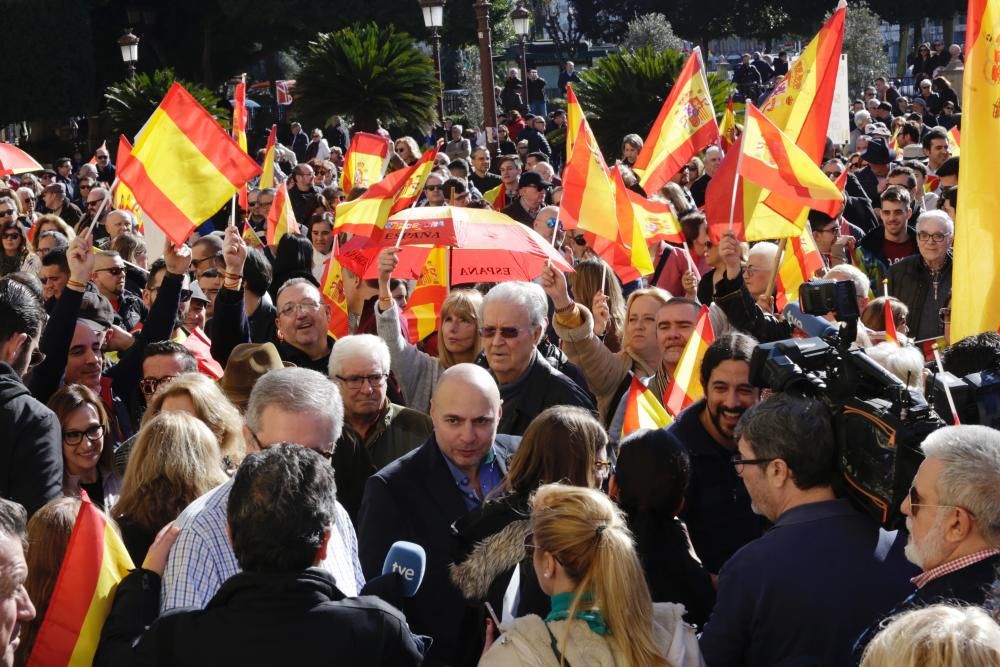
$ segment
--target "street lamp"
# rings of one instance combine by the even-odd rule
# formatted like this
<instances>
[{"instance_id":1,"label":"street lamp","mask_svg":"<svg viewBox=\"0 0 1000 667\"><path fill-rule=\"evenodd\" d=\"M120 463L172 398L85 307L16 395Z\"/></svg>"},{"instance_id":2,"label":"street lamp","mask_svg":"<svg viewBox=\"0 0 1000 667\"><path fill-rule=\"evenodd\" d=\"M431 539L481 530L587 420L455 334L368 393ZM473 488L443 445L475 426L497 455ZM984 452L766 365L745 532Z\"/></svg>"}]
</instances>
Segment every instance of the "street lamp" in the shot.
<instances>
[{"instance_id":1,"label":"street lamp","mask_svg":"<svg viewBox=\"0 0 1000 667\"><path fill-rule=\"evenodd\" d=\"M491 40L491 32L489 18L490 0L476 0L473 6L477 17L477 32L478 36L485 124L487 148L491 156L496 156L498 152L497 118Z\"/></svg>"},{"instance_id":2,"label":"street lamp","mask_svg":"<svg viewBox=\"0 0 1000 667\"><path fill-rule=\"evenodd\" d=\"M519 39L520 49L520 61L522 81L524 85L525 100L527 103L527 78L528 74L526 60L526 41L530 34L531 28L530 19L532 14L520 2L511 13L511 17L513 24L515 33Z\"/></svg>"},{"instance_id":3,"label":"street lamp","mask_svg":"<svg viewBox=\"0 0 1000 667\"><path fill-rule=\"evenodd\" d=\"M128 76L130 80L134 78L135 74L135 64L138 59L138 52L139 38L131 32L130 27L118 41L118 44L121 50L122 58L128 67L129 74Z\"/></svg>"},{"instance_id":4,"label":"street lamp","mask_svg":"<svg viewBox=\"0 0 1000 667\"><path fill-rule=\"evenodd\" d=\"M439 125L443 130L444 126L445 111L443 95L444 91L441 70L440 47L440 30L443 25L443 8L446 0L419 0L422 11L425 27L431 30L433 45L433 57L435 72L440 88L438 96L438 107Z\"/></svg>"}]
</instances>

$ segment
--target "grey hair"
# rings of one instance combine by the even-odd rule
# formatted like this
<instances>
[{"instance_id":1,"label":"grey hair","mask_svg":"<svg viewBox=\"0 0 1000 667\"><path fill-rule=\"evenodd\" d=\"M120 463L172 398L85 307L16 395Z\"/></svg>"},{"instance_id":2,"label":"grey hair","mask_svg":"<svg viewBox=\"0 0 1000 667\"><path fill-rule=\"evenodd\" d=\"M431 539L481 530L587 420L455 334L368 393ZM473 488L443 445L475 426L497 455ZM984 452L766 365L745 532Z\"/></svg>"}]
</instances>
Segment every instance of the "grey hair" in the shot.
<instances>
[{"instance_id":1,"label":"grey hair","mask_svg":"<svg viewBox=\"0 0 1000 667\"><path fill-rule=\"evenodd\" d=\"M974 515L974 521L986 541L993 547L1000 547L1000 491L997 486L997 481L1000 477L1000 431L979 425L959 425L943 427L932 433L922 443L921 448L925 456L941 460L943 464L936 488L939 498L939 503L964 508Z\"/></svg>"},{"instance_id":2,"label":"grey hair","mask_svg":"<svg viewBox=\"0 0 1000 667\"><path fill-rule=\"evenodd\" d=\"M125 209L116 209L108 213L109 216L113 214L121 215L129 224L132 229L136 229L138 226L138 222L135 215L132 211Z\"/></svg>"},{"instance_id":3,"label":"grey hair","mask_svg":"<svg viewBox=\"0 0 1000 667\"><path fill-rule=\"evenodd\" d=\"M544 326L547 314L547 301L543 289L535 283L514 281L500 283L491 289L484 297L481 312L485 313L490 304L496 302L508 303L520 307L528 315L530 327Z\"/></svg>"},{"instance_id":4,"label":"grey hair","mask_svg":"<svg viewBox=\"0 0 1000 667\"><path fill-rule=\"evenodd\" d=\"M337 385L317 371L303 368L293 367L271 370L257 380L250 395L245 417L248 428L255 433L262 429L262 415L267 407L274 406L287 411L303 412L310 415L326 417L330 423L330 442L338 441L341 434L344 417L343 403Z\"/></svg>"},{"instance_id":5,"label":"grey hair","mask_svg":"<svg viewBox=\"0 0 1000 667\"><path fill-rule=\"evenodd\" d=\"M871 286L869 277L862 271L853 265L847 264L839 264L828 270L823 279L830 279L831 274L840 276L844 279L852 281L855 286L856 297L859 299L867 298Z\"/></svg>"},{"instance_id":6,"label":"grey hair","mask_svg":"<svg viewBox=\"0 0 1000 667\"><path fill-rule=\"evenodd\" d=\"M862 110L854 113L854 118L855 124L858 125L865 121L870 121L871 117L870 113L866 110Z\"/></svg>"},{"instance_id":7,"label":"grey hair","mask_svg":"<svg viewBox=\"0 0 1000 667\"><path fill-rule=\"evenodd\" d=\"M27 512L25 508L17 502L0 498L0 534L15 538L20 541L23 547L27 547L26 523L27 525Z\"/></svg>"},{"instance_id":8,"label":"grey hair","mask_svg":"<svg viewBox=\"0 0 1000 667\"><path fill-rule=\"evenodd\" d=\"M922 393L924 360L923 355L915 347L900 345L890 342L883 342L865 350L869 357L904 383L908 388L915 389Z\"/></svg>"},{"instance_id":9,"label":"grey hair","mask_svg":"<svg viewBox=\"0 0 1000 667\"><path fill-rule=\"evenodd\" d=\"M923 222L936 222L942 225L945 229L948 236L953 236L954 232L954 224L950 217L944 211L938 210L930 210L919 215L915 226L919 230Z\"/></svg>"},{"instance_id":10,"label":"grey hair","mask_svg":"<svg viewBox=\"0 0 1000 667\"><path fill-rule=\"evenodd\" d=\"M380 365L383 372L388 372L391 364L390 352L387 345L382 338L371 334L357 334L344 337L337 341L329 357L329 377L332 379L341 374L343 364L346 359L361 357L372 358Z\"/></svg>"}]
</instances>

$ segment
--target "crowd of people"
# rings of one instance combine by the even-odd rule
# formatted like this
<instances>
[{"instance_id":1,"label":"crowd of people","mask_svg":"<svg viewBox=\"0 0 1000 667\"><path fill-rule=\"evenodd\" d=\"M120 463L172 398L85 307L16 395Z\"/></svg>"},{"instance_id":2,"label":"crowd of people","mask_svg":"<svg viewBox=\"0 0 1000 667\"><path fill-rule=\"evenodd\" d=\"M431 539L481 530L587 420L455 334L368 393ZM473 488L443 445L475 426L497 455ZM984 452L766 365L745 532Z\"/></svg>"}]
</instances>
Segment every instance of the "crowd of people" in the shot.
<instances>
[{"instance_id":1,"label":"crowd of people","mask_svg":"<svg viewBox=\"0 0 1000 667\"><path fill-rule=\"evenodd\" d=\"M115 168L104 148L90 165L60 159L42 173L0 177L0 452L0 583L7 594L0 611L1 664L30 664L82 501L106 513L136 567L119 584L97 645L94 665L298 664L336 658L350 664L503 665L1000 665L1000 628L992 618L1000 544L1000 432L983 425L942 425L919 444L923 458L900 507L907 530L884 528L843 494L833 403L753 384L750 365L756 346L796 334L774 307L775 242L745 243L729 231L713 242L702 207L724 151L713 145L682 168L661 191L646 193L632 170L644 139L625 133L617 163L628 188L673 208L685 242L650 244L654 273L624 284L581 232L560 227L561 172L566 111L548 107L537 71L510 70L502 95L501 156L492 156L479 132L452 124L417 205L494 208L550 239L576 271L546 266L535 281L451 285L434 333L414 344L404 312L415 283L398 278L399 248L379 251L375 279L348 265L341 268L350 335L331 336L333 311L319 284L336 239L336 206L365 192L338 185L351 133L343 118L309 136L294 122L275 163L302 229L268 247L265 232L276 190L252 187L245 219L216 232L202 227L187 244L148 248L134 213L110 205ZM958 167L947 130L961 112L944 79L928 80L927 97L906 100L881 76L854 106L850 146L828 145L822 171L845 184L841 214L809 213L808 225L825 265L815 276L847 283L860 316L856 345L914 398L929 391L931 371L1000 373L1000 334L950 341L950 301ZM659 430L626 426L634 379L662 404L705 306L715 335L692 379L702 396ZM424 139L388 136L391 170L414 164ZM421 551L420 569L396 568L392 555L401 543ZM760 86L763 66L746 56L737 85ZM941 342L945 368L926 364L923 342ZM788 71L784 53L767 71L767 82ZM559 85L577 76L568 62Z\"/></svg>"}]
</instances>

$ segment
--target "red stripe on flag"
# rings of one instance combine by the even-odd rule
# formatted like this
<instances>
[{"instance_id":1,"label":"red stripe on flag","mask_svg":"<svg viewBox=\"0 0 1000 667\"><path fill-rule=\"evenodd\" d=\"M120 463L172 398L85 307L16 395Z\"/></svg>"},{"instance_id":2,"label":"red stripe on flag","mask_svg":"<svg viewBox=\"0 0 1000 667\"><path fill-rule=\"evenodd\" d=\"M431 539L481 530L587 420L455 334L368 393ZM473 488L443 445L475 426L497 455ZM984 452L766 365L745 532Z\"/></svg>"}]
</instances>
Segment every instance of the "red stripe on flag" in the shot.
<instances>
[{"instance_id":1,"label":"red stripe on flag","mask_svg":"<svg viewBox=\"0 0 1000 667\"><path fill-rule=\"evenodd\" d=\"M148 175L143 164L131 156L132 147L122 134L119 143L117 175L128 187L143 210L177 246L183 244L195 227L189 217L175 205L169 197L165 195Z\"/></svg>"}]
</instances>

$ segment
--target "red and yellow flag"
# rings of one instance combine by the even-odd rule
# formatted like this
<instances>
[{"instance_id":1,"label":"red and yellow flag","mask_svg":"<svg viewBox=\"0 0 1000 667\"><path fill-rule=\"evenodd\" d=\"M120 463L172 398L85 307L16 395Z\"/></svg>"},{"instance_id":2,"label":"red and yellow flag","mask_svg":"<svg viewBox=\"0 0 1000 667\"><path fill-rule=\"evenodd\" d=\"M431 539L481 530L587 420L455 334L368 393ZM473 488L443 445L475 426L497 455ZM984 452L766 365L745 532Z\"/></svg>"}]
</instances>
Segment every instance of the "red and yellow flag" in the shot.
<instances>
[{"instance_id":1,"label":"red and yellow flag","mask_svg":"<svg viewBox=\"0 0 1000 667\"><path fill-rule=\"evenodd\" d=\"M483 194L484 200L491 205L493 209L499 211L506 207L508 204L506 196L506 186L502 183L484 193Z\"/></svg>"},{"instance_id":2,"label":"red and yellow flag","mask_svg":"<svg viewBox=\"0 0 1000 667\"><path fill-rule=\"evenodd\" d=\"M97 151L103 150L107 151L107 143L105 139L97 150L92 157L87 163L96 166L98 162L97 155Z\"/></svg>"},{"instance_id":3,"label":"red and yellow flag","mask_svg":"<svg viewBox=\"0 0 1000 667\"><path fill-rule=\"evenodd\" d=\"M737 140L737 126L734 108L734 101L731 95L723 115L722 121L719 125L719 132L720 146L727 154Z\"/></svg>"},{"instance_id":4,"label":"red and yellow flag","mask_svg":"<svg viewBox=\"0 0 1000 667\"><path fill-rule=\"evenodd\" d=\"M843 39L846 3L842 0L836 11L791 66L787 74L759 109L816 164L820 162L824 151ZM808 211L802 205L794 206L787 199L756 184L737 179L737 153L730 151L707 186L705 207L712 239L717 242L732 218L738 237L751 241L797 236L805 226ZM731 217L734 186L737 190L735 210Z\"/></svg>"},{"instance_id":5,"label":"red and yellow flag","mask_svg":"<svg viewBox=\"0 0 1000 667\"><path fill-rule=\"evenodd\" d=\"M46 612L27 663L28 667L81 666L92 664L104 623L110 611L119 582L135 567L118 534L84 492L81 503Z\"/></svg>"},{"instance_id":6,"label":"red and yellow flag","mask_svg":"<svg viewBox=\"0 0 1000 667\"><path fill-rule=\"evenodd\" d=\"M958 127L954 126L949 130L947 134L951 147L950 149L952 158L960 156L960 131Z\"/></svg>"},{"instance_id":7,"label":"red and yellow flag","mask_svg":"<svg viewBox=\"0 0 1000 667\"><path fill-rule=\"evenodd\" d=\"M567 153L566 158L567 164L572 157L575 145L580 132L581 124L586 122L581 107L573 89L572 84L566 84L566 91L567 118L566 127L566 147Z\"/></svg>"},{"instance_id":8,"label":"red and yellow flag","mask_svg":"<svg viewBox=\"0 0 1000 667\"><path fill-rule=\"evenodd\" d=\"M634 213L640 226L641 231L647 243L653 243L663 241L674 243L684 243L685 239L676 216L668 203L646 198L640 194L626 188L625 192L627 197L631 201Z\"/></svg>"},{"instance_id":9,"label":"red and yellow flag","mask_svg":"<svg viewBox=\"0 0 1000 667\"><path fill-rule=\"evenodd\" d=\"M675 417L684 409L703 398L704 393L700 380L700 370L703 358L709 346L713 343L715 338L707 306L702 306L695 328L687 342L677 365L674 376L665 392L663 404L667 411Z\"/></svg>"},{"instance_id":10,"label":"red and yellow flag","mask_svg":"<svg viewBox=\"0 0 1000 667\"><path fill-rule=\"evenodd\" d=\"M234 92L234 101L232 127L233 137L245 154L247 151L247 142L246 131L247 125L246 88L245 75L243 75ZM245 211L249 210L248 201L248 189L246 183L238 189L238 204Z\"/></svg>"},{"instance_id":11,"label":"red and yellow flag","mask_svg":"<svg viewBox=\"0 0 1000 667\"><path fill-rule=\"evenodd\" d=\"M660 429L672 423L673 419L653 393L637 376L633 375L627 397L621 438L641 429Z\"/></svg>"},{"instance_id":12,"label":"red and yellow flag","mask_svg":"<svg viewBox=\"0 0 1000 667\"><path fill-rule=\"evenodd\" d=\"M257 233L248 222L245 226L242 236L247 245L258 249L262 249L263 245Z\"/></svg>"},{"instance_id":13,"label":"red and yellow flag","mask_svg":"<svg viewBox=\"0 0 1000 667\"><path fill-rule=\"evenodd\" d=\"M259 180L258 189L273 188L275 187L274 173L275 157L276 129L276 125L272 125L266 147L261 176Z\"/></svg>"},{"instance_id":14,"label":"red and yellow flag","mask_svg":"<svg viewBox=\"0 0 1000 667\"><path fill-rule=\"evenodd\" d=\"M897 345L900 345L899 337L896 328L892 311L890 299L886 296L884 306L884 317L885 339L887 342L891 342Z\"/></svg>"},{"instance_id":15,"label":"red and yellow flag","mask_svg":"<svg viewBox=\"0 0 1000 667\"><path fill-rule=\"evenodd\" d=\"M807 227L799 236L789 239L780 263L776 282L777 290L775 301L776 308L781 311L787 303L799 301L798 295L800 286L815 276L816 272L825 266L822 256L815 243L810 231Z\"/></svg>"},{"instance_id":16,"label":"red and yellow flag","mask_svg":"<svg viewBox=\"0 0 1000 667\"><path fill-rule=\"evenodd\" d=\"M620 171L616 168L612 170L615 187L615 204L619 229L616 241L627 256L627 263L615 267L616 273L623 280L627 280L630 275L632 280L654 273L654 268L643 231L643 227L636 207L629 196L630 191L625 187Z\"/></svg>"},{"instance_id":17,"label":"red and yellow flag","mask_svg":"<svg viewBox=\"0 0 1000 667\"><path fill-rule=\"evenodd\" d=\"M370 187L382 180L388 160L388 142L381 135L362 132L356 132L352 136L350 145L345 156L341 176L341 187L345 193L350 193L354 187Z\"/></svg>"},{"instance_id":18,"label":"red and yellow flag","mask_svg":"<svg viewBox=\"0 0 1000 667\"><path fill-rule=\"evenodd\" d=\"M330 309L330 314L328 328L328 334L336 340L349 335L349 321L347 304L343 283L342 268L337 256L339 249L339 243L335 235L333 248L325 261L325 267L321 282L321 292L324 300Z\"/></svg>"},{"instance_id":19,"label":"red and yellow flag","mask_svg":"<svg viewBox=\"0 0 1000 667\"><path fill-rule=\"evenodd\" d=\"M618 228L614 185L604 157L586 119L581 117L578 133L570 159L563 171L563 196L561 200L559 218L566 229L581 228L605 239L613 240L617 238Z\"/></svg>"},{"instance_id":20,"label":"red and yellow flag","mask_svg":"<svg viewBox=\"0 0 1000 667\"><path fill-rule=\"evenodd\" d=\"M1000 130L997 101L1000 96L1000 43L997 38L1000 21L1000 0L969 0L967 16L966 57L962 101L962 134L970 140L963 148L962 167L959 173L960 197L955 228L951 331L950 340L956 341L968 336L1000 329L1000 228L995 222L996 211L1000 209L1000 191L995 180L1000 170Z\"/></svg>"},{"instance_id":21,"label":"red and yellow flag","mask_svg":"<svg viewBox=\"0 0 1000 667\"><path fill-rule=\"evenodd\" d=\"M192 354L196 359L199 372L216 381L221 380L224 370L219 363L211 354L211 341L201 328L196 328L181 342Z\"/></svg>"},{"instance_id":22,"label":"red and yellow flag","mask_svg":"<svg viewBox=\"0 0 1000 667\"><path fill-rule=\"evenodd\" d=\"M413 204L420 195L425 181L432 168L438 149L434 147L425 152L418 162L409 167L391 172L384 178L370 187L361 197L352 201L340 203L336 208L335 228L336 232L346 232L371 238L381 236L388 216Z\"/></svg>"},{"instance_id":23,"label":"red and yellow flag","mask_svg":"<svg viewBox=\"0 0 1000 667\"><path fill-rule=\"evenodd\" d=\"M282 237L288 233L298 234L300 231L288 195L286 184L282 183L277 190L267 217L266 240L267 245L276 246Z\"/></svg>"},{"instance_id":24,"label":"red and yellow flag","mask_svg":"<svg viewBox=\"0 0 1000 667\"><path fill-rule=\"evenodd\" d=\"M118 153L118 176L131 190L140 206L175 244L183 243L194 228L219 211L239 188L260 172L260 168L214 119L180 84L175 82L140 133L133 150Z\"/></svg>"},{"instance_id":25,"label":"red and yellow flag","mask_svg":"<svg viewBox=\"0 0 1000 667\"><path fill-rule=\"evenodd\" d=\"M677 78L650 131L636 160L634 171L640 175L640 183L647 192L658 191L703 148L718 142L720 134L703 63L700 47L695 47Z\"/></svg>"},{"instance_id":26,"label":"red and yellow flag","mask_svg":"<svg viewBox=\"0 0 1000 667\"><path fill-rule=\"evenodd\" d=\"M449 249L444 247L436 247L430 249L421 274L402 314L407 323L410 343L416 344L439 329L439 321L442 305L448 294L448 271L447 260Z\"/></svg>"}]
</instances>

